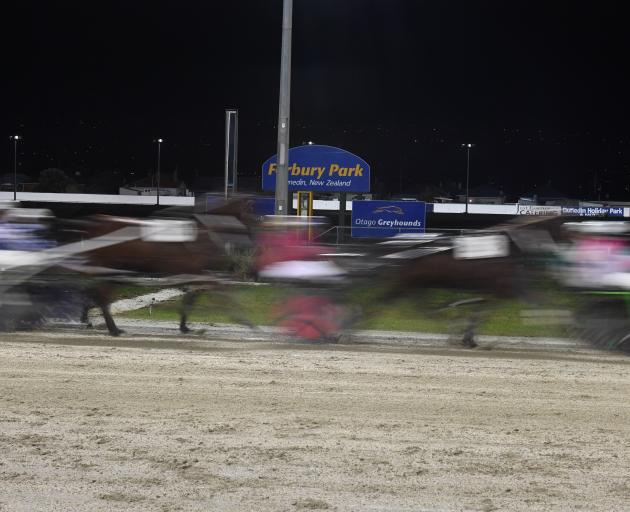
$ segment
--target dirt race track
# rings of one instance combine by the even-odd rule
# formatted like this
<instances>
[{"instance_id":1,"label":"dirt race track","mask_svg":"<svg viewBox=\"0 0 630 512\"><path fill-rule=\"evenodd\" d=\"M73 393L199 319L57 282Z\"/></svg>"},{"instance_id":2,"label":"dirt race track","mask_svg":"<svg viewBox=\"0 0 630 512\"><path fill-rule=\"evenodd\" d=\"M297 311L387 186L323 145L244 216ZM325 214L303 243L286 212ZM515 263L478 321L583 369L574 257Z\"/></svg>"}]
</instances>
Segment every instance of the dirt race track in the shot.
<instances>
[{"instance_id":1,"label":"dirt race track","mask_svg":"<svg viewBox=\"0 0 630 512\"><path fill-rule=\"evenodd\" d=\"M630 357L577 350L572 352L497 350L419 349L370 346L313 346L263 343L208 342L205 348L186 349L174 337L148 341L138 337L113 341L100 334L40 334L0 335L0 511L145 511L251 511L353 510L357 511L630 510Z\"/></svg>"}]
</instances>

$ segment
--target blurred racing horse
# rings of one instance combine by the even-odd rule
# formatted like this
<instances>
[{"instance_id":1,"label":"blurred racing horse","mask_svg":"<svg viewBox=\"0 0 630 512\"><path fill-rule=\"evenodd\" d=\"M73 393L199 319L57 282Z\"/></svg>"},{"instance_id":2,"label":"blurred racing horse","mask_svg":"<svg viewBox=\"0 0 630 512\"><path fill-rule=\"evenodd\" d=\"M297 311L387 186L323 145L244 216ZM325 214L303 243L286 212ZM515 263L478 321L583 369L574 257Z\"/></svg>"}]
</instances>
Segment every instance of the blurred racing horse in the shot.
<instances>
[{"instance_id":1,"label":"blurred racing horse","mask_svg":"<svg viewBox=\"0 0 630 512\"><path fill-rule=\"evenodd\" d=\"M380 256L390 263L381 276L383 295L372 303L387 303L405 296L416 297L431 290L450 290L472 293L480 296L454 302L446 307L469 305L472 309L462 340L463 346L475 347L474 335L480 315L479 305L489 300L522 299L528 302L535 302L532 285L537 277L541 277L541 266L536 264L555 251L554 235L561 225L561 219L548 217L520 217L511 221L488 229L459 236L444 235L435 237L427 236L426 240L409 240L409 246Z\"/></svg>"},{"instance_id":2,"label":"blurred racing horse","mask_svg":"<svg viewBox=\"0 0 630 512\"><path fill-rule=\"evenodd\" d=\"M88 290L93 303L101 309L109 333L116 337L123 332L117 327L110 310L112 291L120 282L133 283L148 278L161 278L165 284L186 287L187 291L183 298L179 328L181 332L188 333L187 316L196 298L204 289L221 287L221 280L208 274L209 271L225 271L230 269L230 252L236 248L250 247L249 226L252 220L250 199L244 197L222 202L206 212L192 214L171 209L164 210L157 216L145 219L100 215L89 217L82 222L83 239L82 262L65 262L65 267L93 279L94 284ZM87 305L81 319L87 322ZM234 311L234 316L238 317L238 311Z\"/></svg>"}]
</instances>

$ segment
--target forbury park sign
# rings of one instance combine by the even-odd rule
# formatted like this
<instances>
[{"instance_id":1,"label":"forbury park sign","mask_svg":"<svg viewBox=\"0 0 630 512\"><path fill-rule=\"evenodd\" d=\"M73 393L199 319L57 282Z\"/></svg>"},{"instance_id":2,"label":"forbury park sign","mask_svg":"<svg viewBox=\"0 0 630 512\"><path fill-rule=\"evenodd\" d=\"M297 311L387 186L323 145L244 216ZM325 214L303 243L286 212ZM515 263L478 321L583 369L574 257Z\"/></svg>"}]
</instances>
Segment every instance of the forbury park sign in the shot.
<instances>
[{"instance_id":1,"label":"forbury park sign","mask_svg":"<svg viewBox=\"0 0 630 512\"><path fill-rule=\"evenodd\" d=\"M288 190L294 190L329 192L370 192L370 167L363 159L343 149L324 145L305 145L289 149L288 168ZM262 190L274 190L276 185L277 161L278 156L274 155L262 164Z\"/></svg>"}]
</instances>

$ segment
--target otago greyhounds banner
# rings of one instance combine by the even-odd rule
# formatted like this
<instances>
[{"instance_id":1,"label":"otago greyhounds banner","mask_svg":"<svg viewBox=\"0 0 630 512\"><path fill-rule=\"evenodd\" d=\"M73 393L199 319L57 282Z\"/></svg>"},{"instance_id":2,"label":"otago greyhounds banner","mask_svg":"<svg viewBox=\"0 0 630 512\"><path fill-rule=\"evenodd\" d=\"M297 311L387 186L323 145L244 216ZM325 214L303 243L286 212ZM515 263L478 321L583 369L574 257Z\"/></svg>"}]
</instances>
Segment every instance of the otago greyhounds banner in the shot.
<instances>
[{"instance_id":1,"label":"otago greyhounds banner","mask_svg":"<svg viewBox=\"0 0 630 512\"><path fill-rule=\"evenodd\" d=\"M349 152L339 148L323 145L305 145L289 149L288 170L288 190L300 190L330 192L370 192L370 167L363 159ZM276 182L277 162L277 156L275 155L265 161L262 167L262 190L274 190Z\"/></svg>"},{"instance_id":2,"label":"otago greyhounds banner","mask_svg":"<svg viewBox=\"0 0 630 512\"><path fill-rule=\"evenodd\" d=\"M424 233L426 225L426 203L421 201L415 201L355 200L352 204L352 224L351 237L390 237L402 233Z\"/></svg>"}]
</instances>

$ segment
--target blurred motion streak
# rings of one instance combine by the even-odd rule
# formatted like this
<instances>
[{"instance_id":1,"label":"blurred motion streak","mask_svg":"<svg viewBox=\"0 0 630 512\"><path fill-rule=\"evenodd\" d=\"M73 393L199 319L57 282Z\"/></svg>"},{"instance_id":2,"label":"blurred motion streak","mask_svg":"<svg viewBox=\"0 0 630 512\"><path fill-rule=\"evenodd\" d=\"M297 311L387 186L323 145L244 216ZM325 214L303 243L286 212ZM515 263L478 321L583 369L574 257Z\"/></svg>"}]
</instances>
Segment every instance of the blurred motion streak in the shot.
<instances>
[{"instance_id":1,"label":"blurred motion streak","mask_svg":"<svg viewBox=\"0 0 630 512\"><path fill-rule=\"evenodd\" d=\"M179 324L181 332L190 332L187 321L196 299L203 293L221 294L220 304L234 321L249 325L247 314L228 291L228 277L235 275L238 260L240 274L271 284L284 291L282 299L273 307L269 320L283 328L286 334L307 340L338 341L362 316L369 318L407 296L416 299L420 312L431 296L436 311L461 311L466 320L457 340L468 348L476 346L475 336L480 322L492 306L511 299L521 301L520 321L523 326L565 325L570 334L602 348L630 350L630 224L622 221L570 222L564 217L518 217L489 229L400 235L382 240L348 240L344 245L323 243L328 220L317 217L255 215L252 197L239 196L226 200L210 200L202 212L168 207L148 218L95 215L80 219L56 219L49 210L22 208L15 202L0 204L0 329L30 329L54 318L81 320L89 325L88 309L99 306L110 335L121 334L109 310L117 286L147 284L183 288Z\"/></svg>"},{"instance_id":2,"label":"blurred motion streak","mask_svg":"<svg viewBox=\"0 0 630 512\"><path fill-rule=\"evenodd\" d=\"M48 235L48 228L53 219L50 212L11 207L3 209L0 219L0 289L2 293L2 311L0 317L4 328L31 327L41 323L50 311L46 303L59 304L49 296L69 294L75 304L80 296L82 320L87 321L87 311L93 303L100 308L111 335L121 334L109 311L112 293L117 284L149 277L161 277L169 283L185 287L187 292L182 301L180 331L188 332L187 315L195 300L204 290L221 288L221 280L207 272L228 269L230 252L251 245L249 224L251 216L248 197L241 197L215 204L210 212L196 213L167 209L160 212L161 218L139 219L99 215L76 221L57 221L57 235L67 243L57 246ZM34 289L46 291L46 297L36 301ZM18 223L27 218L28 224ZM232 308L239 319L238 309Z\"/></svg>"},{"instance_id":3,"label":"blurred motion streak","mask_svg":"<svg viewBox=\"0 0 630 512\"><path fill-rule=\"evenodd\" d=\"M284 328L286 332L305 339L314 340L335 341L351 323L353 316L350 309L340 301L339 288L348 286L347 272L338 265L329 259L330 247L313 244L310 240L326 225L323 219L314 217L267 216L263 221L257 240L255 267L258 279L283 284L287 287L287 297L276 306L273 316L274 322Z\"/></svg>"}]
</instances>

